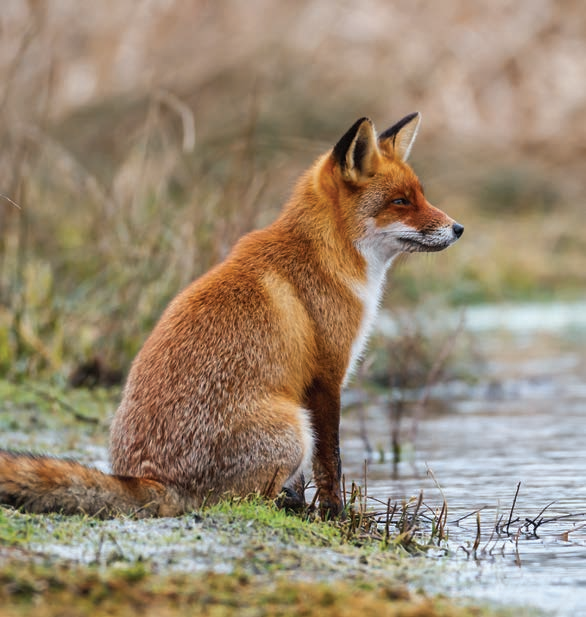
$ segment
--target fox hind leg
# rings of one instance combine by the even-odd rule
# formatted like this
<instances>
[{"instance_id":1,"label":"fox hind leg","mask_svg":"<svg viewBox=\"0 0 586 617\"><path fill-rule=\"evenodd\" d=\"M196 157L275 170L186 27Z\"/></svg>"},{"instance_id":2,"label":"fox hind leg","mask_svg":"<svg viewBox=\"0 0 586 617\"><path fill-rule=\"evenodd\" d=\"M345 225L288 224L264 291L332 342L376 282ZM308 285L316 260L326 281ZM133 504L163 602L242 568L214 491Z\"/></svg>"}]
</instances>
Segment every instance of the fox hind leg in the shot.
<instances>
[{"instance_id":1,"label":"fox hind leg","mask_svg":"<svg viewBox=\"0 0 586 617\"><path fill-rule=\"evenodd\" d=\"M306 474L310 475L314 448L314 436L309 419L309 412L304 409L300 409L300 422L299 429L303 455L301 462L297 468L283 484L279 498L278 505L287 509L297 512L303 512L306 506L305 497L305 480Z\"/></svg>"},{"instance_id":2,"label":"fox hind leg","mask_svg":"<svg viewBox=\"0 0 586 617\"><path fill-rule=\"evenodd\" d=\"M247 455L240 461L242 485L236 488L238 493L243 494L258 491L270 500L284 495L284 506L293 509L301 509L304 504L304 473L311 469L314 445L314 437L309 418L309 412L292 402L280 399L265 402L256 412L254 422L250 423L251 428L239 434L235 447Z\"/></svg>"}]
</instances>

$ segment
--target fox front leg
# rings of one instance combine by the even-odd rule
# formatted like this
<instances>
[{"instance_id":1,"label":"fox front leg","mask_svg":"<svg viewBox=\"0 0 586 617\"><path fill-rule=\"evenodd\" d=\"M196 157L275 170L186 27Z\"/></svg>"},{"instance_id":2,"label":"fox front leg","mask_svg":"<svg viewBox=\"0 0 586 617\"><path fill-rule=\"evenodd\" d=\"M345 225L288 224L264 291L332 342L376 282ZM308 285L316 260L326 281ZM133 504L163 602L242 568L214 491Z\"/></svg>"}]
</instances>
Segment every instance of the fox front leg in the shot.
<instances>
[{"instance_id":1,"label":"fox front leg","mask_svg":"<svg viewBox=\"0 0 586 617\"><path fill-rule=\"evenodd\" d=\"M343 504L340 485L341 483L341 461L338 444L328 447L328 453L320 453L318 444L318 449L314 461L314 474L317 487L319 494L319 509L321 517L325 519L337 517L343 514Z\"/></svg>"},{"instance_id":2,"label":"fox front leg","mask_svg":"<svg viewBox=\"0 0 586 617\"><path fill-rule=\"evenodd\" d=\"M309 392L307 404L312 413L313 426L315 433L315 449L313 459L313 473L319 495L320 513L323 518L336 517L343 513L343 504L341 490L341 463L339 443L340 399L339 387L335 388L320 382L314 382Z\"/></svg>"}]
</instances>

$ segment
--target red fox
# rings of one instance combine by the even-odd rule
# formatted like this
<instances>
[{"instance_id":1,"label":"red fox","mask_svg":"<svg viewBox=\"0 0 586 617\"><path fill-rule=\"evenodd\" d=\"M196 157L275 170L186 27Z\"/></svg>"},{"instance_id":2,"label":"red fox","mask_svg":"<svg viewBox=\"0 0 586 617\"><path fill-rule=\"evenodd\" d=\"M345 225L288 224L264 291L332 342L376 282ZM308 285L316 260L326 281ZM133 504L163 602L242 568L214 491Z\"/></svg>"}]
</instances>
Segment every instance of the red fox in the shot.
<instances>
[{"instance_id":1,"label":"red fox","mask_svg":"<svg viewBox=\"0 0 586 617\"><path fill-rule=\"evenodd\" d=\"M387 269L399 253L441 251L456 241L465 228L427 202L418 178L406 162L421 122L419 113L412 113L378 136L370 119L361 117L302 177L277 221L240 239L225 261L187 287L170 303L131 366L121 403L111 424L111 475L70 460L0 450L0 502L32 512L82 513L103 517L129 512L137 516L175 516L227 495L246 495L257 491L272 499L279 495L290 507L303 505L303 473L312 467L322 516L339 516L343 510L339 443L340 393L362 353L377 312Z\"/></svg>"}]
</instances>

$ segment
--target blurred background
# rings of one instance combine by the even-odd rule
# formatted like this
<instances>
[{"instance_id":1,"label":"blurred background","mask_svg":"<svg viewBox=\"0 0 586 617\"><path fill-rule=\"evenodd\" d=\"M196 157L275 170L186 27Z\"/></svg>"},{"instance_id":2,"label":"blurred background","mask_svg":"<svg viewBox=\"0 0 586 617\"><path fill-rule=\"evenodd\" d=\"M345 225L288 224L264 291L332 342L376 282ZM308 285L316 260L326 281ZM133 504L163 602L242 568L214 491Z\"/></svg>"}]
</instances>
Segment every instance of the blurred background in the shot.
<instances>
[{"instance_id":1,"label":"blurred background","mask_svg":"<svg viewBox=\"0 0 586 617\"><path fill-rule=\"evenodd\" d=\"M583 234L586 144L586 12L580 0L408 1L365 0L361 2L318 0L289 2L212 0L3 0L0 15L0 264L0 372L9 377L68 374L82 363L97 359L114 372L124 372L166 303L178 290L223 257L240 234L274 220L298 176L320 153L331 147L359 116L369 115L381 131L411 111L420 110L424 120L410 161L425 185L428 198L467 227L461 242L443 254L411 257L393 269L385 304L396 307L456 307L507 301L571 300L584 297L586 238Z\"/></svg>"}]
</instances>

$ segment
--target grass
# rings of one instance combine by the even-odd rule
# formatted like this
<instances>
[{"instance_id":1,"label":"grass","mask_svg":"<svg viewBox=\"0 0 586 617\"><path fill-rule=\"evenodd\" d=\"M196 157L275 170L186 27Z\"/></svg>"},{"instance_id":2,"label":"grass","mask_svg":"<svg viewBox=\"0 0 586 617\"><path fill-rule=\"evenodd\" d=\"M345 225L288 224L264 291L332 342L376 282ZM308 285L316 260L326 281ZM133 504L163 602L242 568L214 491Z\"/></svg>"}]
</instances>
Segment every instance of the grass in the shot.
<instances>
[{"instance_id":1,"label":"grass","mask_svg":"<svg viewBox=\"0 0 586 617\"><path fill-rule=\"evenodd\" d=\"M291 541L308 545L332 546L341 544L343 537L338 528L332 524L325 524L313 518L311 520L300 517L294 516L284 510L255 498L249 498L241 499L235 498L206 508L203 513L208 519L222 518L231 524L248 525L252 524L264 529L270 529L273 536L282 541Z\"/></svg>"},{"instance_id":2,"label":"grass","mask_svg":"<svg viewBox=\"0 0 586 617\"><path fill-rule=\"evenodd\" d=\"M145 531L145 521L97 521L83 517L32 516L0 508L0 615L120 615L138 611L147 615L230 615L354 615L368 610L371 614L428 617L530 614L455 603L441 596L428 597L407 588L421 585L420 578L430 567L400 553L347 543L335 524L303 520L257 500L234 500L203 510L199 516L153 521ZM85 544L94 548L85 551L86 559L76 559L63 548ZM140 537L157 546L149 556L141 552ZM188 564L181 555L190 555Z\"/></svg>"},{"instance_id":3,"label":"grass","mask_svg":"<svg viewBox=\"0 0 586 617\"><path fill-rule=\"evenodd\" d=\"M91 569L48 568L41 566L28 566L16 571L0 572L0 598L3 604L0 614L7 617L20 615L57 616L111 615L116 616L139 612L144 615L171 616L177 615L300 616L340 617L361 614L409 617L474 617L521 614L484 608L456 606L445 598L427 598L409 593L403 586L390 584L312 583L292 583L280 577L267 586L246 575L207 574L199 576L182 575L172 576L151 575L138 567L104 575Z\"/></svg>"}]
</instances>

